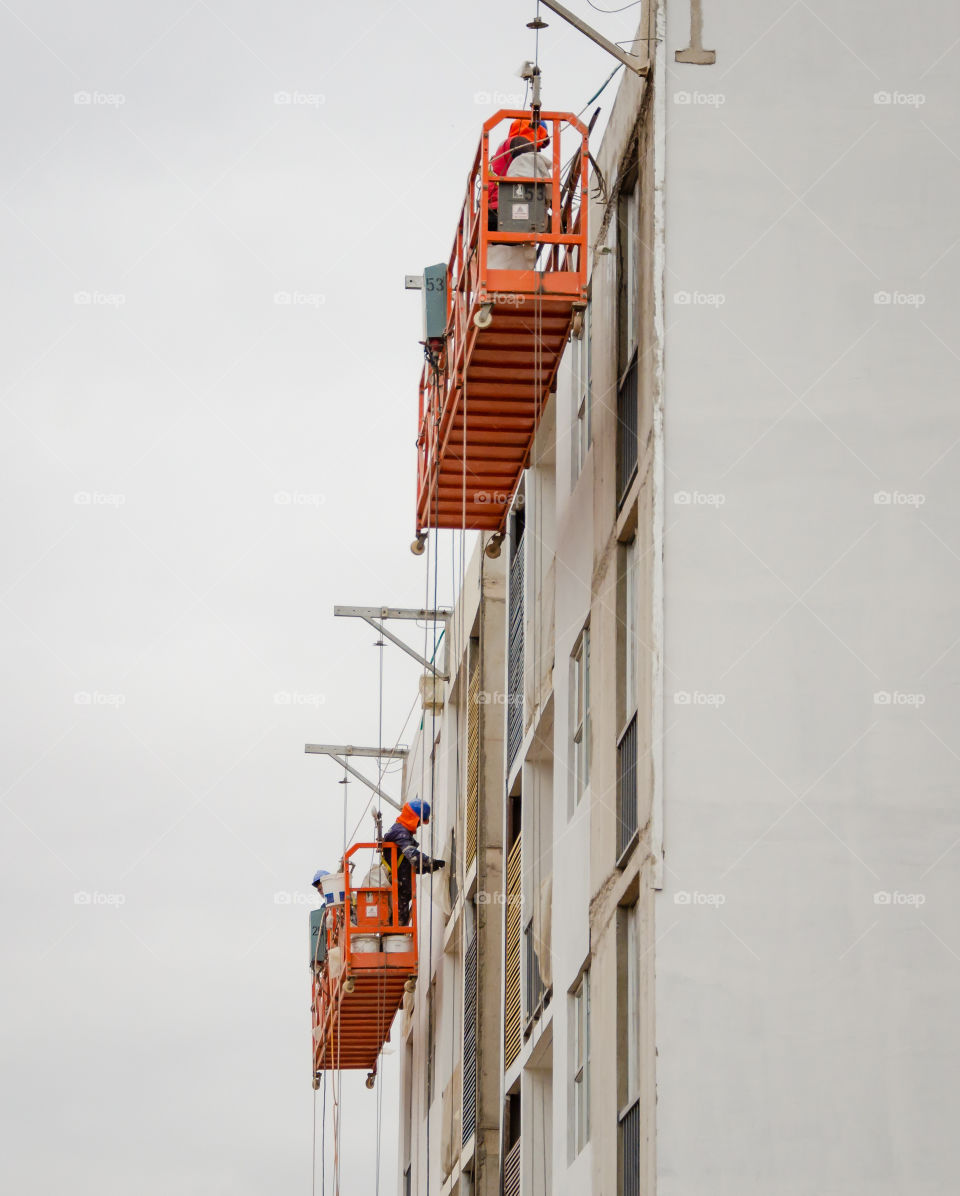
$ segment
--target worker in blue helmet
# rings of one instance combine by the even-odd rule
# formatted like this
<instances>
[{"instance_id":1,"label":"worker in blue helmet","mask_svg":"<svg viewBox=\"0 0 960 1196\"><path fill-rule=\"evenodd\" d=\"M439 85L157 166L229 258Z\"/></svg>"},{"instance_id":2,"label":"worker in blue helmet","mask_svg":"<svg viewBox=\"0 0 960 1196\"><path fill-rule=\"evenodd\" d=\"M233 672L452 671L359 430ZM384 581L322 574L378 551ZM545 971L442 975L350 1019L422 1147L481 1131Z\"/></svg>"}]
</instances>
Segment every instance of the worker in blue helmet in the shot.
<instances>
[{"instance_id":1,"label":"worker in blue helmet","mask_svg":"<svg viewBox=\"0 0 960 1196\"><path fill-rule=\"evenodd\" d=\"M398 849L399 859L397 874L399 917L401 925L409 924L412 897L413 873L430 873L444 868L446 860L432 858L422 853L414 834L421 822L425 825L429 824L431 810L428 802L417 799L404 805L397 820L384 836L384 842L394 843ZM383 852L384 863L389 869L391 853Z\"/></svg>"},{"instance_id":2,"label":"worker in blue helmet","mask_svg":"<svg viewBox=\"0 0 960 1196\"><path fill-rule=\"evenodd\" d=\"M321 905L319 909L311 911L310 916L311 945L310 952L310 964L314 972L318 971L326 960L327 952L326 918L327 912L326 898L322 889L322 880L330 875L326 869L318 869L315 874L311 883L318 893L321 900Z\"/></svg>"}]
</instances>

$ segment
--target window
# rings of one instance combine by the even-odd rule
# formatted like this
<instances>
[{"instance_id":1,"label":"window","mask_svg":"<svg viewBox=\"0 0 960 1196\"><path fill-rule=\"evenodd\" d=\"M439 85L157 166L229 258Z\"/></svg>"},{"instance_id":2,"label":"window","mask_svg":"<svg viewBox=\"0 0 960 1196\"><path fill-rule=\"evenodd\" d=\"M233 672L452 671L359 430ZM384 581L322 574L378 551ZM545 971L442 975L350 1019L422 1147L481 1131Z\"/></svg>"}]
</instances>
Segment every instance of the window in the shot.
<instances>
[{"instance_id":1,"label":"window","mask_svg":"<svg viewBox=\"0 0 960 1196\"><path fill-rule=\"evenodd\" d=\"M589 1111L590 1003L589 970L582 977L571 998L571 1028L573 1091L572 1124L571 1141L575 1155L579 1154L589 1139L590 1129Z\"/></svg>"},{"instance_id":2,"label":"window","mask_svg":"<svg viewBox=\"0 0 960 1196\"><path fill-rule=\"evenodd\" d=\"M623 546L623 597L624 605L623 616L624 721L628 720L637 709L638 628L637 611L637 539L635 537Z\"/></svg>"},{"instance_id":3,"label":"window","mask_svg":"<svg viewBox=\"0 0 960 1196\"><path fill-rule=\"evenodd\" d=\"M529 1034L535 1021L542 1013L547 1001L548 991L542 977L538 947L538 937L532 917L524 929L525 963L525 1035ZM546 945L541 943L541 950Z\"/></svg>"},{"instance_id":4,"label":"window","mask_svg":"<svg viewBox=\"0 0 960 1196\"><path fill-rule=\"evenodd\" d=\"M524 530L525 516L520 494L512 518L512 534L510 538L510 560L508 593L507 698L506 731L508 768L512 766L522 741L524 725L524 638L525 634L524 571Z\"/></svg>"},{"instance_id":5,"label":"window","mask_svg":"<svg viewBox=\"0 0 960 1196\"><path fill-rule=\"evenodd\" d=\"M459 859L457 853L457 843L456 826L451 829L446 851L448 897L451 911L454 910L459 893L458 873L459 867Z\"/></svg>"},{"instance_id":6,"label":"window","mask_svg":"<svg viewBox=\"0 0 960 1196\"><path fill-rule=\"evenodd\" d=\"M427 1003L428 1039L430 1046L427 1063L426 1074L426 1109L430 1110L436 1090L436 1013L437 989L437 977L434 977L430 984Z\"/></svg>"},{"instance_id":7,"label":"window","mask_svg":"<svg viewBox=\"0 0 960 1196\"><path fill-rule=\"evenodd\" d=\"M414 1073L414 1055L412 1037L404 1044L403 1065L401 1073L402 1081L400 1086L401 1094L400 1129L402 1152L402 1157L407 1160L408 1164L404 1173L405 1183L409 1184L411 1169L410 1163L412 1151L414 1108L413 1087ZM408 1196L410 1190L409 1186L404 1190Z\"/></svg>"},{"instance_id":8,"label":"window","mask_svg":"<svg viewBox=\"0 0 960 1196\"><path fill-rule=\"evenodd\" d=\"M476 859L479 827L481 693L480 688L480 642L478 637L470 637L468 654L469 666L467 693L466 768L465 849L464 874L468 873Z\"/></svg>"},{"instance_id":9,"label":"window","mask_svg":"<svg viewBox=\"0 0 960 1196\"><path fill-rule=\"evenodd\" d=\"M589 781L590 767L590 642L589 627L585 627L577 641L571 660L572 750L571 770L573 779L573 809L578 805Z\"/></svg>"},{"instance_id":10,"label":"window","mask_svg":"<svg viewBox=\"0 0 960 1196\"><path fill-rule=\"evenodd\" d=\"M638 693L638 630L637 541L635 537L620 547L617 608L618 620L618 701L621 729L617 744L617 860L622 862L638 838L638 736L637 715Z\"/></svg>"},{"instance_id":11,"label":"window","mask_svg":"<svg viewBox=\"0 0 960 1196\"><path fill-rule=\"evenodd\" d=\"M617 1099L621 1110L633 1104L640 1095L640 1035L641 967L642 960L639 901L634 899L631 904L621 906L617 912L617 992L618 1056Z\"/></svg>"},{"instance_id":12,"label":"window","mask_svg":"<svg viewBox=\"0 0 960 1196\"><path fill-rule=\"evenodd\" d=\"M617 213L618 269L618 375L623 378L636 352L639 338L640 258L640 209L639 182L637 170L629 170L619 193Z\"/></svg>"},{"instance_id":13,"label":"window","mask_svg":"<svg viewBox=\"0 0 960 1196\"><path fill-rule=\"evenodd\" d=\"M589 302L583 314L583 323L580 337L572 339L572 374L575 420L572 431L573 477L574 483L581 474L591 442L591 400L592 378L591 321L591 307Z\"/></svg>"},{"instance_id":14,"label":"window","mask_svg":"<svg viewBox=\"0 0 960 1196\"><path fill-rule=\"evenodd\" d=\"M638 359L640 296L640 197L638 176L635 166L622 184L618 199L617 218L618 272L617 367L617 432L616 487L618 508L623 504L638 467L639 384L639 364Z\"/></svg>"},{"instance_id":15,"label":"window","mask_svg":"<svg viewBox=\"0 0 960 1196\"><path fill-rule=\"evenodd\" d=\"M521 1099L519 1091L507 1096L504 1118L504 1157L502 1175L502 1196L519 1196L521 1188Z\"/></svg>"},{"instance_id":16,"label":"window","mask_svg":"<svg viewBox=\"0 0 960 1196\"><path fill-rule=\"evenodd\" d=\"M521 828L522 806L519 790L509 801L507 830L509 846L506 867L506 895L504 955L504 1069L510 1069L520 1052L522 1043L521 978L522 874L523 853Z\"/></svg>"},{"instance_id":17,"label":"window","mask_svg":"<svg viewBox=\"0 0 960 1196\"><path fill-rule=\"evenodd\" d=\"M618 1099L620 1110L618 1121L619 1155L618 1196L640 1196L641 1123L640 1116L641 1051L640 1034L641 966L640 908L639 901L618 910L618 1001L619 1049Z\"/></svg>"},{"instance_id":18,"label":"window","mask_svg":"<svg viewBox=\"0 0 960 1196\"><path fill-rule=\"evenodd\" d=\"M465 924L464 933L469 939L464 958L463 981L464 986L463 1005L462 1094L461 1145L466 1147L476 1128L477 1096L477 1022L478 938L475 928L469 929Z\"/></svg>"},{"instance_id":19,"label":"window","mask_svg":"<svg viewBox=\"0 0 960 1196\"><path fill-rule=\"evenodd\" d=\"M625 944L625 1004L622 1021L625 1028L625 1046L624 1059L626 1103L631 1105L639 1094L640 1058L639 1028L640 1014L640 968L639 903L624 908L623 917Z\"/></svg>"}]
</instances>

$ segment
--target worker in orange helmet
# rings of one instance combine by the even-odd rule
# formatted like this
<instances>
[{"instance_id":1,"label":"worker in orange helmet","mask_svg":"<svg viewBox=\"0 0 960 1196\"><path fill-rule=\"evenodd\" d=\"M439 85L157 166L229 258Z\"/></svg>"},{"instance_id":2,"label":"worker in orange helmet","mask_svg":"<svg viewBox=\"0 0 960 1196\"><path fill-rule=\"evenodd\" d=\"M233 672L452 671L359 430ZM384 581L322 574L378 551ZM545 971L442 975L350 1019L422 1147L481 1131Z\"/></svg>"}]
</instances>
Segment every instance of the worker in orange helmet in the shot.
<instances>
[{"instance_id":1,"label":"worker in orange helmet","mask_svg":"<svg viewBox=\"0 0 960 1196\"><path fill-rule=\"evenodd\" d=\"M384 836L384 842L394 843L398 849L399 857L397 875L399 918L402 925L409 924L414 873L430 873L444 868L446 860L432 858L422 853L414 834L421 823L429 825L431 811L429 803L420 799L405 803L397 820ZM390 853L383 852L383 860L389 871Z\"/></svg>"},{"instance_id":2,"label":"worker in orange helmet","mask_svg":"<svg viewBox=\"0 0 960 1196\"><path fill-rule=\"evenodd\" d=\"M549 136L546 125L540 120L535 129L530 120L523 118L512 121L508 137L498 148L490 162L490 169L500 177L505 177L514 158L520 154L529 151L532 147L537 150L545 148L549 145ZM498 219L498 183L491 181L488 185L488 228L492 231L496 231Z\"/></svg>"}]
</instances>

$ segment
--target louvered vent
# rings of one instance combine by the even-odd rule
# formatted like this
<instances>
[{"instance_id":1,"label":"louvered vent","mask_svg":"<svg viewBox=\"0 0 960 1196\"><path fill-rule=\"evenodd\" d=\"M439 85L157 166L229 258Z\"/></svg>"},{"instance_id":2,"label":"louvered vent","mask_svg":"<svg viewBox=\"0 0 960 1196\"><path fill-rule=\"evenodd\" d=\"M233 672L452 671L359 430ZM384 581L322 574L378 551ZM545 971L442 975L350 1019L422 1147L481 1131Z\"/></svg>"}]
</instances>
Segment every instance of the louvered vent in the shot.
<instances>
[{"instance_id":1,"label":"louvered vent","mask_svg":"<svg viewBox=\"0 0 960 1196\"><path fill-rule=\"evenodd\" d=\"M503 1181L503 1196L519 1196L521 1176L521 1141L519 1138L507 1154L504 1160Z\"/></svg>"},{"instance_id":2,"label":"louvered vent","mask_svg":"<svg viewBox=\"0 0 960 1196\"><path fill-rule=\"evenodd\" d=\"M519 1054L522 1036L521 1023L521 986L520 981L521 925L522 845L522 840L519 835L508 856L507 869L507 899L505 941L505 1030L504 1044L505 1068L509 1068Z\"/></svg>"},{"instance_id":3,"label":"louvered vent","mask_svg":"<svg viewBox=\"0 0 960 1196\"><path fill-rule=\"evenodd\" d=\"M479 652L475 652L468 683L467 734L467 780L466 791L465 866L468 871L476 857L478 834L479 789L480 767L480 671Z\"/></svg>"},{"instance_id":4,"label":"louvered vent","mask_svg":"<svg viewBox=\"0 0 960 1196\"><path fill-rule=\"evenodd\" d=\"M462 1145L466 1146L476 1127L477 1069L476 1049L477 1045L477 1020L478 938L476 933L465 953L464 970L463 1084L462 1119Z\"/></svg>"},{"instance_id":5,"label":"louvered vent","mask_svg":"<svg viewBox=\"0 0 960 1196\"><path fill-rule=\"evenodd\" d=\"M620 1188L621 1196L640 1196L640 1103L638 1099L621 1118L619 1127L620 1145Z\"/></svg>"},{"instance_id":6,"label":"louvered vent","mask_svg":"<svg viewBox=\"0 0 960 1196\"><path fill-rule=\"evenodd\" d=\"M512 764L522 741L523 733L524 595L524 542L521 538L510 568L509 589L508 663L507 678L507 753L508 769Z\"/></svg>"},{"instance_id":7,"label":"louvered vent","mask_svg":"<svg viewBox=\"0 0 960 1196\"><path fill-rule=\"evenodd\" d=\"M638 739L637 717L635 713L623 734L617 747L618 767L617 804L617 856L620 860L632 844L638 828L637 761Z\"/></svg>"}]
</instances>

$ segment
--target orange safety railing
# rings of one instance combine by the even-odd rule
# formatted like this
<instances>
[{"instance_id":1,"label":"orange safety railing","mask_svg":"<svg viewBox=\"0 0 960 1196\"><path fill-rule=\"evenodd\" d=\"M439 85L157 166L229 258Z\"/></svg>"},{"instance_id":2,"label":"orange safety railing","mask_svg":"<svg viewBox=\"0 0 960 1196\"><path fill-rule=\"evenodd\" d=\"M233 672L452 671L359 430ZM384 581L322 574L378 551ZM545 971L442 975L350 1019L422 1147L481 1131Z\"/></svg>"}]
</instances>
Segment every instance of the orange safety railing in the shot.
<instances>
[{"instance_id":1,"label":"orange safety railing","mask_svg":"<svg viewBox=\"0 0 960 1196\"><path fill-rule=\"evenodd\" d=\"M428 526L501 529L507 506L526 461L540 409L553 383L575 310L585 305L587 280L588 129L575 115L556 111L539 114L550 134L550 146L536 151L550 162L550 177L497 176L491 169L490 135L506 122L532 117L529 111L500 110L484 123L447 267L445 334L442 343L430 343L420 381L417 496L417 534ZM545 231L503 231L490 229L490 184L543 184L549 198L549 223ZM489 260L492 246L536 245L536 263L533 269L502 268ZM512 429L516 434L511 441L496 434ZM470 413L464 411L466 392L470 399ZM525 401L530 411L515 406Z\"/></svg>"},{"instance_id":2,"label":"orange safety railing","mask_svg":"<svg viewBox=\"0 0 960 1196\"><path fill-rule=\"evenodd\" d=\"M397 869L400 857L395 843L362 842L353 845L343 856L344 901L327 907L326 928L327 957L314 975L312 1005L314 1072L335 1068L373 1068L403 997L405 985L412 984L417 971L417 914L415 882L411 897L410 922L400 923ZM360 850L382 851L392 873L389 886L352 885L350 875L351 860ZM405 942L400 950L355 950L354 940L360 935L405 938ZM338 967L331 967L334 950L340 955Z\"/></svg>"},{"instance_id":3,"label":"orange safety railing","mask_svg":"<svg viewBox=\"0 0 960 1196\"><path fill-rule=\"evenodd\" d=\"M342 951L343 964L365 967L383 966L383 961L377 958L384 953L356 952L352 951L352 938L358 934L401 935L409 936L409 951L416 952L416 928L417 924L416 887L414 883L411 900L410 923L403 926L399 920L399 901L397 875L398 849L394 843L361 842L353 845L343 856L344 872L344 902L331 907L333 918L328 911L327 928L328 958L330 949L336 947ZM355 854L364 850L381 851L387 860L391 875L390 887L353 885L350 876L351 859Z\"/></svg>"}]
</instances>

